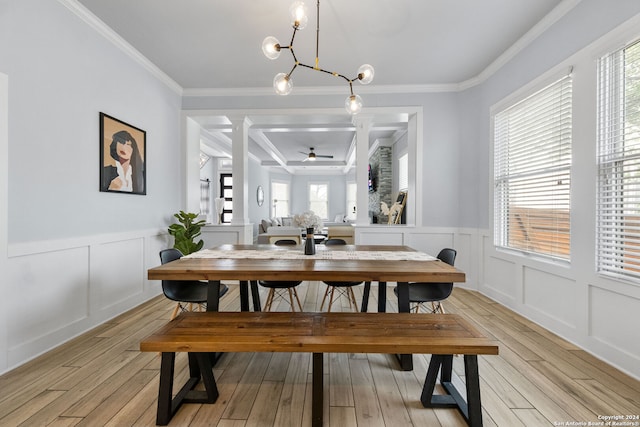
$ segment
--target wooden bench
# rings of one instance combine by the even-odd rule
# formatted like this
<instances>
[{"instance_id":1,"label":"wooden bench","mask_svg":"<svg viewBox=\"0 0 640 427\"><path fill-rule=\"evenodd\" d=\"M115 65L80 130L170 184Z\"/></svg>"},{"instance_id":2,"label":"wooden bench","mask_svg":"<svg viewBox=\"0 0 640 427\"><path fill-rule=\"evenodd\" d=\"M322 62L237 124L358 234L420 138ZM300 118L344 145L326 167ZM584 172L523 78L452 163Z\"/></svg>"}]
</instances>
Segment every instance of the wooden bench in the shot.
<instances>
[{"instance_id":1,"label":"wooden bench","mask_svg":"<svg viewBox=\"0 0 640 427\"><path fill-rule=\"evenodd\" d=\"M313 352L312 426L321 426L323 411L323 353L381 353L432 354L421 398L424 407L458 407L470 426L482 426L477 354L498 355L498 346L457 314L375 313L196 312L184 313L141 342L140 351L162 352L157 415L157 425L167 425L182 403L214 403L219 395L212 371L211 354L218 352ZM175 352L189 352L190 378L172 399ZM452 354L464 355L466 386L466 400L451 382ZM441 373L440 381L449 395L433 395L439 369ZM201 378L205 387L204 391L192 390Z\"/></svg>"}]
</instances>

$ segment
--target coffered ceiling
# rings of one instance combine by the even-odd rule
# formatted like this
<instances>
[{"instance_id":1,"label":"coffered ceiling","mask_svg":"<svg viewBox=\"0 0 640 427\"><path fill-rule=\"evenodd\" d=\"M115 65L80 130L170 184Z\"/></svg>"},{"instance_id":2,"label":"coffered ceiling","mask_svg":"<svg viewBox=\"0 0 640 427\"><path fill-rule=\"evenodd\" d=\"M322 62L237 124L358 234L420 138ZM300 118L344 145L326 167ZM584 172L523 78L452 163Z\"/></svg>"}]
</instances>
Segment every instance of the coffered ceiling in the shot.
<instances>
[{"instance_id":1,"label":"coffered ceiling","mask_svg":"<svg viewBox=\"0 0 640 427\"><path fill-rule=\"evenodd\" d=\"M453 90L470 86L487 77L502 63L577 4L581 0L322 0L320 4L320 33L319 54L321 67L353 77L361 64L368 63L375 67L375 79L369 86L354 85L354 90L366 99L366 94L446 89ZM97 17L156 66L188 94L271 93L274 74L290 71L292 64L288 51L272 62L261 53L261 41L268 35L276 36L283 44L288 44L292 32L288 16L291 0L66 0L79 3L81 9ZM347 162L354 131L349 115L326 116L313 123L301 115L260 120L266 122L252 129L250 152L265 164L290 165L293 172L308 169L312 162L302 162L304 155L300 153L314 146L316 153L334 155L333 164L326 160L324 167L342 168ZM294 91L329 91L348 95L348 84L329 75L298 69L293 75ZM307 28L296 34L295 48L300 62L313 64L315 60L316 1L306 0L310 18ZM223 124L205 126L214 151L221 148L229 134ZM402 123L387 123L375 128L375 138L392 138L402 131ZM282 156L280 160L274 159L273 149Z\"/></svg>"}]
</instances>

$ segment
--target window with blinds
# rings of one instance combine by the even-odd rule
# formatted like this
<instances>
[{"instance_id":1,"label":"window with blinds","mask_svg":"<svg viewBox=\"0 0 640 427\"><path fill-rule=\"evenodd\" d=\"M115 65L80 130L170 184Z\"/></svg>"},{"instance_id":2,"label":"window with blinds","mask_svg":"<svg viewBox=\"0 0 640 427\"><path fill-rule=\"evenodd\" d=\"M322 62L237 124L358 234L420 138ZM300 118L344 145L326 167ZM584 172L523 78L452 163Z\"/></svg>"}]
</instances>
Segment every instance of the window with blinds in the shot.
<instances>
[{"instance_id":1,"label":"window with blinds","mask_svg":"<svg viewBox=\"0 0 640 427\"><path fill-rule=\"evenodd\" d=\"M572 122L572 78L568 75L494 115L494 244L498 247L513 249L566 260L570 259L570 189Z\"/></svg>"},{"instance_id":2,"label":"window with blinds","mask_svg":"<svg viewBox=\"0 0 640 427\"><path fill-rule=\"evenodd\" d=\"M598 137L597 228L597 268L600 273L640 280L640 40L602 58L598 62Z\"/></svg>"}]
</instances>

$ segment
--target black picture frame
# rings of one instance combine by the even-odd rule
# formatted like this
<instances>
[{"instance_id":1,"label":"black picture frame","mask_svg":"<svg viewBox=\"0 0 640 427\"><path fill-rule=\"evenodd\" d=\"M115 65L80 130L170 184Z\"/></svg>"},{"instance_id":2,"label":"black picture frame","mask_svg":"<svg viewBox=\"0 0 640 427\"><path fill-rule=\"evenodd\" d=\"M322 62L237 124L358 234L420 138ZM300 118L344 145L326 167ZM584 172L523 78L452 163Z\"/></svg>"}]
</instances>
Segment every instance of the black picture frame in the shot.
<instances>
[{"instance_id":1,"label":"black picture frame","mask_svg":"<svg viewBox=\"0 0 640 427\"><path fill-rule=\"evenodd\" d=\"M146 175L146 131L136 127L116 118L101 112L99 114L100 174L99 188L101 192L112 192L126 194L146 195L147 190ZM125 148L131 146L131 150Z\"/></svg>"}]
</instances>

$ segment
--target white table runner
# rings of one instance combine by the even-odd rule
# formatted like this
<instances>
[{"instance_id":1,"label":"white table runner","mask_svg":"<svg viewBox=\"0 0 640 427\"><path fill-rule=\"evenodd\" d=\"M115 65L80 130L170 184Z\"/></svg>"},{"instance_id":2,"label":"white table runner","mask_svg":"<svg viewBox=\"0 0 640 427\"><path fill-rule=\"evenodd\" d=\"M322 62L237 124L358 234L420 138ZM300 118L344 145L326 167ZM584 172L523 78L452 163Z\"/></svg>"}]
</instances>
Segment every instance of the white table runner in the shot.
<instances>
[{"instance_id":1,"label":"white table runner","mask_svg":"<svg viewBox=\"0 0 640 427\"><path fill-rule=\"evenodd\" d=\"M244 250L222 250L208 249L199 251L185 256L185 258L214 259L271 259L294 260L298 259L303 260L313 259L326 260L373 260L396 261L408 260L411 261L434 261L438 259L423 252L413 251L361 251L339 250L317 250L316 255L305 255L300 247L296 249Z\"/></svg>"}]
</instances>

